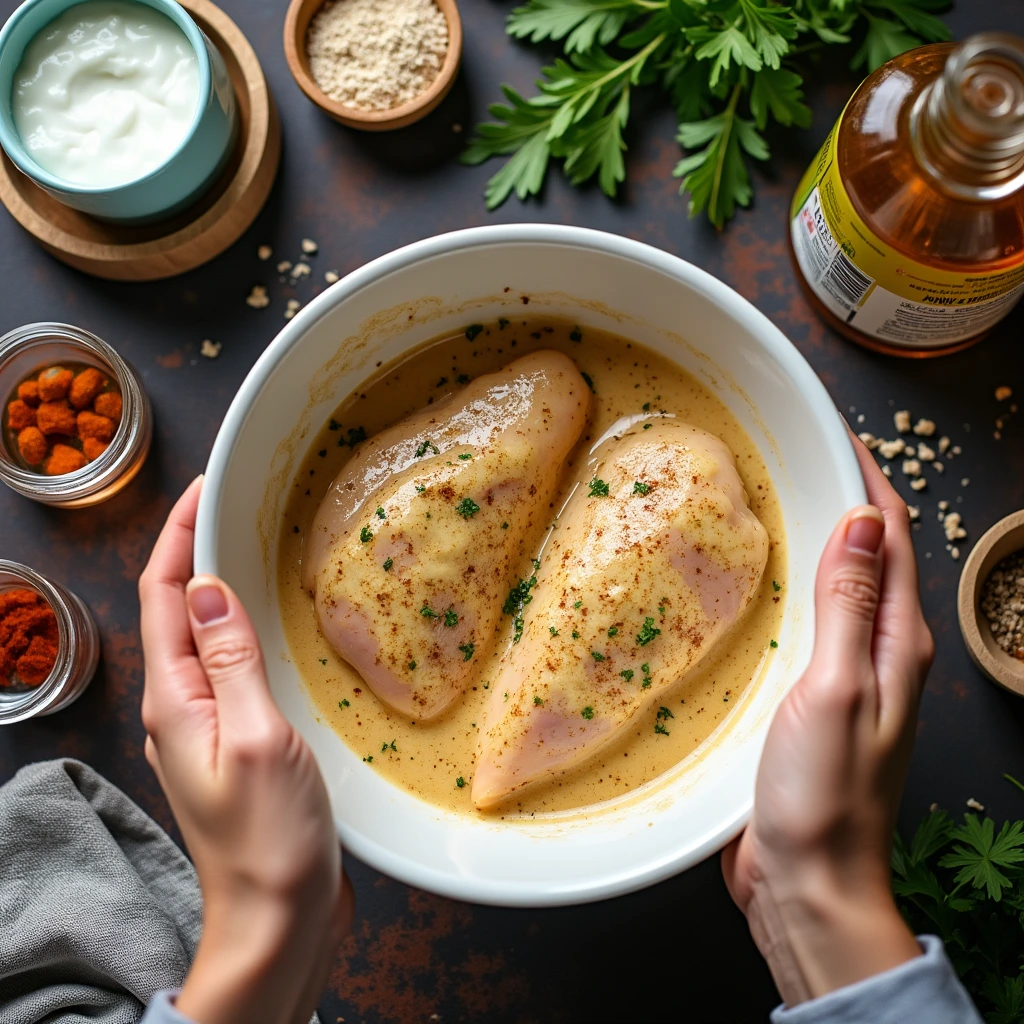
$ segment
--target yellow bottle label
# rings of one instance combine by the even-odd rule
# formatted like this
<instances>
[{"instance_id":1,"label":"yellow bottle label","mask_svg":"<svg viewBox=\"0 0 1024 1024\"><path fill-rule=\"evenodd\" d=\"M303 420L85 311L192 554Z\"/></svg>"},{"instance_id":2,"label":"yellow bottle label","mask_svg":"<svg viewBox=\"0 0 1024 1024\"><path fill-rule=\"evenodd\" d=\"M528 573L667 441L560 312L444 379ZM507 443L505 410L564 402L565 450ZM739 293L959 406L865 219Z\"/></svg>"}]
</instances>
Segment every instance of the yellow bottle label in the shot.
<instances>
[{"instance_id":1,"label":"yellow bottle label","mask_svg":"<svg viewBox=\"0 0 1024 1024\"><path fill-rule=\"evenodd\" d=\"M880 240L857 213L840 178L836 154L841 116L798 186L791 210L791 237L799 268L815 294L832 313L864 334L898 347L924 349L954 344L980 334L1004 317L1024 293L1024 262L996 274L976 275L938 270L908 258Z\"/></svg>"}]
</instances>

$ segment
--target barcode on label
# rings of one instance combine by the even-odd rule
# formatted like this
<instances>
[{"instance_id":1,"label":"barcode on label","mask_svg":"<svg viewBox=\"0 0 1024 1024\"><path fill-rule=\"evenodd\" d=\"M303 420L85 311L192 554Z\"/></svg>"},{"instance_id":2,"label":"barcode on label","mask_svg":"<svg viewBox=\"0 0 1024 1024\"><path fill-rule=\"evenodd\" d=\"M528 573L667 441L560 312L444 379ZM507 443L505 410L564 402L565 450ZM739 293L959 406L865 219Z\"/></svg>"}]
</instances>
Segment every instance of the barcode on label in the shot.
<instances>
[{"instance_id":1,"label":"barcode on label","mask_svg":"<svg viewBox=\"0 0 1024 1024\"><path fill-rule=\"evenodd\" d=\"M838 250L833 260L821 280L821 284L839 301L849 308L857 306L873 283L873 279L862 273L848 258L842 251Z\"/></svg>"}]
</instances>

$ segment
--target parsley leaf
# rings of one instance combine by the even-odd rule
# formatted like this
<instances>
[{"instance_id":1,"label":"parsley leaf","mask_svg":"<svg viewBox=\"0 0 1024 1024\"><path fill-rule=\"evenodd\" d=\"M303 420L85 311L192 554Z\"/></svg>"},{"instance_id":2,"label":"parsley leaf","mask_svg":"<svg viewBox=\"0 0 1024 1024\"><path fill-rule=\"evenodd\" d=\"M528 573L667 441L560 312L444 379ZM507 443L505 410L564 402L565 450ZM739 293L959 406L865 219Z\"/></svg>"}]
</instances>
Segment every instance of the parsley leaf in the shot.
<instances>
[{"instance_id":1,"label":"parsley leaf","mask_svg":"<svg viewBox=\"0 0 1024 1024\"><path fill-rule=\"evenodd\" d=\"M472 642L467 642L458 646L458 648L464 655L464 662L468 661L472 658L475 651L475 644Z\"/></svg>"},{"instance_id":2,"label":"parsley leaf","mask_svg":"<svg viewBox=\"0 0 1024 1024\"><path fill-rule=\"evenodd\" d=\"M587 720L592 720L594 717L594 711L593 707L588 705L583 708L581 712L582 717Z\"/></svg>"},{"instance_id":3,"label":"parsley leaf","mask_svg":"<svg viewBox=\"0 0 1024 1024\"><path fill-rule=\"evenodd\" d=\"M795 63L796 54L860 40L853 66L871 69L914 45L951 38L948 28L935 14L951 6L947 0L753 0L524 0L510 15L506 27L510 36L547 46L560 44L564 55L542 70L535 96L525 97L507 85L502 86L505 101L489 108L493 121L481 125L462 156L463 163L478 164L495 155L510 158L485 186L487 208L494 209L514 192L521 200L539 193L552 160L562 161L564 173L574 185L596 178L602 190L612 197L625 177L625 131L637 89L660 90L670 101L680 122L680 140L690 152L677 174L691 195L691 214L707 211L712 223L719 227L752 198L745 158L768 159L768 148L759 134L770 117L783 126L808 126L809 112L803 98L803 67ZM701 144L685 140L685 128L710 122L712 130Z\"/></svg>"},{"instance_id":4,"label":"parsley leaf","mask_svg":"<svg viewBox=\"0 0 1024 1024\"><path fill-rule=\"evenodd\" d=\"M460 516L466 520L470 519L480 510L480 506L468 497L464 497L460 503L456 506L456 510Z\"/></svg>"},{"instance_id":5,"label":"parsley leaf","mask_svg":"<svg viewBox=\"0 0 1024 1024\"><path fill-rule=\"evenodd\" d=\"M444 614L444 624L446 627L453 628L458 625L459 619L457 613L455 613L453 609L447 609Z\"/></svg>"},{"instance_id":6,"label":"parsley leaf","mask_svg":"<svg viewBox=\"0 0 1024 1024\"><path fill-rule=\"evenodd\" d=\"M588 497L609 497L609 485L604 481L595 477L590 481Z\"/></svg>"},{"instance_id":7,"label":"parsley leaf","mask_svg":"<svg viewBox=\"0 0 1024 1024\"><path fill-rule=\"evenodd\" d=\"M654 627L654 617L645 617L643 625L636 636L636 640L639 646L645 646L661 634L661 629Z\"/></svg>"}]
</instances>

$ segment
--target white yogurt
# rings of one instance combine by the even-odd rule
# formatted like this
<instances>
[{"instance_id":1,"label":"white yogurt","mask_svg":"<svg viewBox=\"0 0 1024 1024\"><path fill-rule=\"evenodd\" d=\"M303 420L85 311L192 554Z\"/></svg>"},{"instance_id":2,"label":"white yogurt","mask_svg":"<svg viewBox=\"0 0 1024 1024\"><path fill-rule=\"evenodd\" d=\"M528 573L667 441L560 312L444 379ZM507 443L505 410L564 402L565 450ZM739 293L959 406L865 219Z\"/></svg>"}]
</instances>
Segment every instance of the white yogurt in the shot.
<instances>
[{"instance_id":1,"label":"white yogurt","mask_svg":"<svg viewBox=\"0 0 1024 1024\"><path fill-rule=\"evenodd\" d=\"M95 0L71 7L43 29L29 44L14 78L11 113L24 144L38 165L68 182L89 187L115 186L136 180L161 165L178 147L195 118L199 97L199 70L197 57L185 34L166 16L144 4L115 0Z\"/></svg>"}]
</instances>

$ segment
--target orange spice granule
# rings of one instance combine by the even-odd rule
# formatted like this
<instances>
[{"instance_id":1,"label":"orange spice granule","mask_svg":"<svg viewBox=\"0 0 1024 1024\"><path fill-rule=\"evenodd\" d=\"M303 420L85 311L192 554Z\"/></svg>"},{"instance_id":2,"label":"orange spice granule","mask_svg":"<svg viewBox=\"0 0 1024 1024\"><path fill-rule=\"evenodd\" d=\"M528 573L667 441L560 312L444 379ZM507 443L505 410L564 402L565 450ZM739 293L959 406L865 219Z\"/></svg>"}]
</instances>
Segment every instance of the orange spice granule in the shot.
<instances>
[{"instance_id":1,"label":"orange spice granule","mask_svg":"<svg viewBox=\"0 0 1024 1024\"><path fill-rule=\"evenodd\" d=\"M58 443L53 445L49 456L44 465L44 471L47 475L54 476L61 475L75 471L84 467L88 462L86 455L81 451L65 444Z\"/></svg>"},{"instance_id":2,"label":"orange spice granule","mask_svg":"<svg viewBox=\"0 0 1024 1024\"><path fill-rule=\"evenodd\" d=\"M36 411L23 400L17 399L8 404L8 423L9 429L15 432L19 432L27 427L36 426Z\"/></svg>"},{"instance_id":3,"label":"orange spice granule","mask_svg":"<svg viewBox=\"0 0 1024 1024\"><path fill-rule=\"evenodd\" d=\"M109 418L116 423L120 421L122 410L122 400L121 395L116 392L107 392L97 395L93 403L93 408L96 413Z\"/></svg>"},{"instance_id":4,"label":"orange spice granule","mask_svg":"<svg viewBox=\"0 0 1024 1024\"><path fill-rule=\"evenodd\" d=\"M113 438L115 427L114 422L107 417L88 411L82 411L77 414L77 432L80 439L92 438L104 442L108 442Z\"/></svg>"},{"instance_id":5,"label":"orange spice granule","mask_svg":"<svg viewBox=\"0 0 1024 1024\"><path fill-rule=\"evenodd\" d=\"M66 398L70 389L73 377L72 371L59 366L55 366L42 371L37 379L40 398L44 403Z\"/></svg>"},{"instance_id":6,"label":"orange spice granule","mask_svg":"<svg viewBox=\"0 0 1024 1024\"><path fill-rule=\"evenodd\" d=\"M82 450L87 459L91 462L97 458L108 448L109 444L92 437L85 437L82 442Z\"/></svg>"},{"instance_id":7,"label":"orange spice granule","mask_svg":"<svg viewBox=\"0 0 1024 1024\"><path fill-rule=\"evenodd\" d=\"M43 401L37 409L37 425L44 435L57 434L70 436L76 433L76 415L65 399Z\"/></svg>"},{"instance_id":8,"label":"orange spice granule","mask_svg":"<svg viewBox=\"0 0 1024 1024\"><path fill-rule=\"evenodd\" d=\"M41 464L49 451L49 446L46 438L36 426L24 428L18 435L18 445L21 456L29 465L34 466Z\"/></svg>"},{"instance_id":9,"label":"orange spice granule","mask_svg":"<svg viewBox=\"0 0 1024 1024\"><path fill-rule=\"evenodd\" d=\"M18 398L33 408L37 406L40 402L38 382L34 379L20 383L17 390Z\"/></svg>"},{"instance_id":10,"label":"orange spice granule","mask_svg":"<svg viewBox=\"0 0 1024 1024\"><path fill-rule=\"evenodd\" d=\"M71 384L69 392L69 399L72 406L77 410L83 410L89 407L99 395L105 384L105 378L99 370L93 367L88 367L76 375Z\"/></svg>"},{"instance_id":11,"label":"orange spice granule","mask_svg":"<svg viewBox=\"0 0 1024 1024\"><path fill-rule=\"evenodd\" d=\"M111 380L98 368L91 366L50 366L38 371L29 379L21 382L7 403L6 417L2 424L8 446L16 449L26 464L48 475L60 475L77 470L100 456L113 438L123 413L122 395L116 390L111 390Z\"/></svg>"},{"instance_id":12,"label":"orange spice granule","mask_svg":"<svg viewBox=\"0 0 1024 1024\"><path fill-rule=\"evenodd\" d=\"M0 592L0 687L7 687L17 682L30 686L37 686L44 682L52 670L58 656L59 632L55 614L47 602L35 592L27 589L14 589Z\"/></svg>"}]
</instances>

